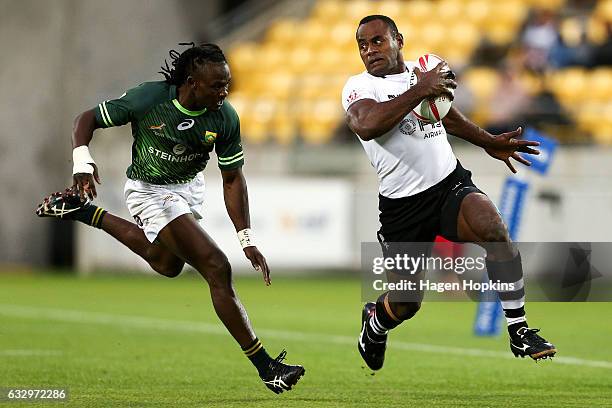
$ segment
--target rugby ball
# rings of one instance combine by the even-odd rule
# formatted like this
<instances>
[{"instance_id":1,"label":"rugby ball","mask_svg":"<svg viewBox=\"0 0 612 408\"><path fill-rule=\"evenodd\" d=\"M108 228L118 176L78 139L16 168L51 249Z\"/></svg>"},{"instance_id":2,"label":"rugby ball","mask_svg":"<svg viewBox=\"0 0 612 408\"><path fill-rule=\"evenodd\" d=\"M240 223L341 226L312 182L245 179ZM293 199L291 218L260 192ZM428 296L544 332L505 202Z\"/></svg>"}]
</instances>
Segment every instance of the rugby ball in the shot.
<instances>
[{"instance_id":1,"label":"rugby ball","mask_svg":"<svg viewBox=\"0 0 612 408\"><path fill-rule=\"evenodd\" d=\"M427 122L432 123L438 122L444 118L450 110L452 103L451 99L446 95L442 95L435 98L424 99L412 112L420 119ZM424 54L418 58L417 63L421 72L425 72L435 68L438 64L445 60L434 54ZM454 92L451 88L451 93Z\"/></svg>"}]
</instances>

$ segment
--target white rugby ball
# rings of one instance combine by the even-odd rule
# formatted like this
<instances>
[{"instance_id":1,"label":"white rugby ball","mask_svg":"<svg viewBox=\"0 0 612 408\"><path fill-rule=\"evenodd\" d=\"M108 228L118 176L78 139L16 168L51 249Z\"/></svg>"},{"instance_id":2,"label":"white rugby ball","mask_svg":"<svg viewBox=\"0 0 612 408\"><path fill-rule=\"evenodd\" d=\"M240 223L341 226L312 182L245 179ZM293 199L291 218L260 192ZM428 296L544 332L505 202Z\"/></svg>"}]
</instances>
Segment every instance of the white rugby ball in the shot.
<instances>
[{"instance_id":1,"label":"white rugby ball","mask_svg":"<svg viewBox=\"0 0 612 408\"><path fill-rule=\"evenodd\" d=\"M412 112L420 119L430 123L436 123L443 119L448 113L452 105L451 99L446 95L442 95L435 98L424 99ZM441 62L445 60L434 54L425 54L417 59L419 69L423 72L429 71L437 66ZM451 88L451 93L455 92Z\"/></svg>"}]
</instances>

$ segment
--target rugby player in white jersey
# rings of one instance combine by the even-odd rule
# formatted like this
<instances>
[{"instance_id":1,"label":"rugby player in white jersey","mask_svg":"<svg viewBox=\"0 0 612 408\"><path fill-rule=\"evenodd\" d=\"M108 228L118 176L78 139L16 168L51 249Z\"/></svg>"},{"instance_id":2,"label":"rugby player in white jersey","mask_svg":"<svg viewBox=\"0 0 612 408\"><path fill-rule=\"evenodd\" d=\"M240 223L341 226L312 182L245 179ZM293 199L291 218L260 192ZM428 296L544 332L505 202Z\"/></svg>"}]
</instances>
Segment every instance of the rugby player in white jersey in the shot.
<instances>
[{"instance_id":1,"label":"rugby player in white jersey","mask_svg":"<svg viewBox=\"0 0 612 408\"><path fill-rule=\"evenodd\" d=\"M476 242L487 250L486 264L489 277L515 284L516 291L499 292L507 322L511 349L515 356L529 356L535 360L555 356L556 348L537 334L538 329L530 329L525 318L523 276L520 254L510 240L507 228L495 206L486 195L473 184L470 171L463 168L455 156L447 139L447 132L483 148L488 155L505 163L512 172L516 171L510 159L530 165L519 153L538 154L537 143L520 139L522 128L498 135L492 135L471 122L453 107L441 122L430 124L418 119L412 111L423 99L451 93L457 86L454 75L446 63L441 63L431 71L421 73L416 63L404 61L402 51L404 40L393 20L386 16L372 15L361 19L356 32L357 45L366 71L349 79L343 90L342 101L349 127L359 138L379 178L379 205L381 227L377 234L385 256L393 256L395 243L432 242L438 234L454 242ZM362 312L362 325L357 347L366 364L374 371L383 366L388 332L417 313L421 305L422 295L406 299L395 290L380 295L376 302L366 303ZM389 273L388 279L398 279Z\"/></svg>"}]
</instances>

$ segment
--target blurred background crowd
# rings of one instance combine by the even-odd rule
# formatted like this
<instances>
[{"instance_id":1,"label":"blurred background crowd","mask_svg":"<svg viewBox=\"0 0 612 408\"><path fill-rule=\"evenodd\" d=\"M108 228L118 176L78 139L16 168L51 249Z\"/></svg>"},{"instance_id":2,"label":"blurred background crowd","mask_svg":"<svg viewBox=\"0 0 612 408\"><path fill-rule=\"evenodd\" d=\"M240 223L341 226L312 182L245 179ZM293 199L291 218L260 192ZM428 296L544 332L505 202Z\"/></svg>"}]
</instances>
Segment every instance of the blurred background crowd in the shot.
<instances>
[{"instance_id":1,"label":"blurred background crowd","mask_svg":"<svg viewBox=\"0 0 612 408\"><path fill-rule=\"evenodd\" d=\"M533 241L608 240L612 222L612 160L612 0L142 0L0 0L0 49L4 50L0 72L1 106L0 171L4 196L0 211L0 265L33 265L76 266L80 269L142 267L135 256L105 234L72 223L37 219L32 212L43 196L72 184L70 135L74 116L143 82L164 79L158 72L170 49L183 50L179 42L216 42L224 49L234 76L229 98L240 115L253 222L262 248L272 264L289 267L352 268L359 264L360 242L374 240L378 224L376 175L357 140L345 124L340 93L348 77L364 71L354 36L360 18L373 13L392 16L404 38L404 58L411 61L426 53L435 53L447 60L458 76L459 84L454 104L481 126L498 133L526 124L561 142L547 179L520 168L520 175L532 178L519 238ZM91 148L103 181L97 202L110 211L129 219L122 193L126 169L130 162L132 134L128 126L96 132ZM205 171L208 185L204 225L239 268L247 267L222 203L219 172L213 159ZM475 181L497 204L508 169L465 141L450 137L456 156L474 173ZM304 256L305 247L316 256Z\"/></svg>"},{"instance_id":2,"label":"blurred background crowd","mask_svg":"<svg viewBox=\"0 0 612 408\"><path fill-rule=\"evenodd\" d=\"M454 104L480 125L494 131L505 131L524 123L549 131L565 143L612 143L612 1L512 0L493 2L482 0L401 0L317 0L308 14L302 18L283 18L273 21L259 39L236 42L228 51L235 78L231 99L241 113L245 137L252 143L300 143L317 144L349 140L338 98L347 76L363 70L355 44L354 33L360 17L370 14L384 14L393 17L405 39L404 54L405 60L415 60L424 53L432 52L446 59L459 75L460 85Z\"/></svg>"}]
</instances>

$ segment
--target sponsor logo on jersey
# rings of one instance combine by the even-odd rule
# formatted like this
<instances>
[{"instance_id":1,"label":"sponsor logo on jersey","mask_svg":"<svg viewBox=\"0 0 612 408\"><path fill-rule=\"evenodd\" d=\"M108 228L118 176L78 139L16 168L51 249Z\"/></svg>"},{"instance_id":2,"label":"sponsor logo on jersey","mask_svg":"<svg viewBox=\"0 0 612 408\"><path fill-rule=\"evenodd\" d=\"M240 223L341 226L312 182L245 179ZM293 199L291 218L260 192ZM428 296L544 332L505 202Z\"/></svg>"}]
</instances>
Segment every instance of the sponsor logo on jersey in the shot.
<instances>
[{"instance_id":1,"label":"sponsor logo on jersey","mask_svg":"<svg viewBox=\"0 0 612 408\"><path fill-rule=\"evenodd\" d=\"M177 155L182 155L186 150L186 146L185 146L181 144L176 144L173 148L173 152Z\"/></svg>"},{"instance_id":2,"label":"sponsor logo on jersey","mask_svg":"<svg viewBox=\"0 0 612 408\"><path fill-rule=\"evenodd\" d=\"M178 130L181 131L187 130L193 127L195 123L195 120L193 119L186 119L180 123L177 127Z\"/></svg>"},{"instance_id":3,"label":"sponsor logo on jersey","mask_svg":"<svg viewBox=\"0 0 612 408\"><path fill-rule=\"evenodd\" d=\"M179 163L190 162L194 160L202 158L205 156L204 153L194 153L187 155L174 155L170 153L162 151L151 146L148 146L148 153L163 160L171 162L177 162Z\"/></svg>"},{"instance_id":4,"label":"sponsor logo on jersey","mask_svg":"<svg viewBox=\"0 0 612 408\"><path fill-rule=\"evenodd\" d=\"M215 141L217 137L217 133L210 131L206 131L203 137L203 143L208 144L213 144Z\"/></svg>"},{"instance_id":5,"label":"sponsor logo on jersey","mask_svg":"<svg viewBox=\"0 0 612 408\"><path fill-rule=\"evenodd\" d=\"M411 135L416 131L417 125L415 121L411 118L406 118L401 121L399 125L399 129L401 133L407 135Z\"/></svg>"},{"instance_id":6,"label":"sponsor logo on jersey","mask_svg":"<svg viewBox=\"0 0 612 408\"><path fill-rule=\"evenodd\" d=\"M164 123L159 124L161 125L155 125L149 126L149 129L152 130L161 130L167 125Z\"/></svg>"}]
</instances>

